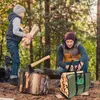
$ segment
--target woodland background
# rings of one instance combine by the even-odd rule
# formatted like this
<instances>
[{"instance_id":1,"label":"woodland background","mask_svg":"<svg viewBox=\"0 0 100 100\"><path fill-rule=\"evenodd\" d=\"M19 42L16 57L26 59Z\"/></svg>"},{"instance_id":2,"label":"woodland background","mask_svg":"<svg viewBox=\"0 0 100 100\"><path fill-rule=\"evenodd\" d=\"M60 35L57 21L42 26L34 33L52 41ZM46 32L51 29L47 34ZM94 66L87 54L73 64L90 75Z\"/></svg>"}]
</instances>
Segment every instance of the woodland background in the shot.
<instances>
[{"instance_id":1,"label":"woodland background","mask_svg":"<svg viewBox=\"0 0 100 100\"><path fill-rule=\"evenodd\" d=\"M96 1L94 0L46 0L0 0L0 65L2 68L4 60L4 57L9 54L6 47L6 42L5 38L8 25L8 16L10 12L12 12L13 7L17 4L21 4L22 5L26 8L26 12L25 17L23 22L24 24L25 31L26 33L30 31L33 25L36 23L39 25L40 31L35 37L30 45L30 48L28 49L23 48L20 43L20 57L21 63L20 68L24 68L26 64L28 64L34 62L47 55L51 56L50 60L48 60L41 64L36 67L46 67L54 69L57 69L57 52L58 46L61 42L66 32L71 31L75 32L78 38L78 39L84 46L85 47L90 59L89 64L89 70L91 73L91 79L94 80L99 80L100 78L100 35L100 8L100 0L98 0L97 5L97 17L95 18L91 17L91 6L96 5Z\"/></svg>"}]
</instances>

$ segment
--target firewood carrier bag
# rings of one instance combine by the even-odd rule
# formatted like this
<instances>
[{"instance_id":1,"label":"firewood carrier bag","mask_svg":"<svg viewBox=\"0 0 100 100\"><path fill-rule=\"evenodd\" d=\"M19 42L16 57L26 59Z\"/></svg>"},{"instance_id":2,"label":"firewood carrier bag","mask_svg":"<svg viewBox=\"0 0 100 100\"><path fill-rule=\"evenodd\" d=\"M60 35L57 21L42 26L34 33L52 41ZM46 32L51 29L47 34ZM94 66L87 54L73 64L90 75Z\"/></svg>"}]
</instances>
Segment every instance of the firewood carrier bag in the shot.
<instances>
[{"instance_id":1,"label":"firewood carrier bag","mask_svg":"<svg viewBox=\"0 0 100 100\"><path fill-rule=\"evenodd\" d=\"M60 86L61 84L60 90L61 92L67 99L80 94L84 92L89 90L90 82L90 72L86 72L86 73L82 71L76 71L78 72L75 71L73 72L68 72L62 73L60 81Z\"/></svg>"}]
</instances>

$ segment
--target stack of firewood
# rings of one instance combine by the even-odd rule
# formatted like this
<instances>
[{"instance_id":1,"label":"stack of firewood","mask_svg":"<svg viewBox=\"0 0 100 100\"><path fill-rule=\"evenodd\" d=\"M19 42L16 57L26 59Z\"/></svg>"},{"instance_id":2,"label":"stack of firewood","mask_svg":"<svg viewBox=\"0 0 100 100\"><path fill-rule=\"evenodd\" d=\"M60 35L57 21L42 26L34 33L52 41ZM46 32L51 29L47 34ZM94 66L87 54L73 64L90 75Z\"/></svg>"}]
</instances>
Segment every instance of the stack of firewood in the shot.
<instances>
[{"instance_id":1,"label":"stack of firewood","mask_svg":"<svg viewBox=\"0 0 100 100\"><path fill-rule=\"evenodd\" d=\"M75 72L68 72L66 73L62 73L60 81L60 86L61 84L60 90L66 97L70 97L76 95L76 84L77 82L76 81ZM82 85L83 88L82 89L80 88L79 87L80 91L81 94L83 92L84 85ZM78 75L82 74L84 72L82 71L78 71L77 74ZM71 87L71 85L72 85L72 86Z\"/></svg>"},{"instance_id":2,"label":"stack of firewood","mask_svg":"<svg viewBox=\"0 0 100 100\"><path fill-rule=\"evenodd\" d=\"M66 77L67 73L63 73L61 76L60 83L61 86L60 91L68 97L69 93L68 92L68 81Z\"/></svg>"}]
</instances>

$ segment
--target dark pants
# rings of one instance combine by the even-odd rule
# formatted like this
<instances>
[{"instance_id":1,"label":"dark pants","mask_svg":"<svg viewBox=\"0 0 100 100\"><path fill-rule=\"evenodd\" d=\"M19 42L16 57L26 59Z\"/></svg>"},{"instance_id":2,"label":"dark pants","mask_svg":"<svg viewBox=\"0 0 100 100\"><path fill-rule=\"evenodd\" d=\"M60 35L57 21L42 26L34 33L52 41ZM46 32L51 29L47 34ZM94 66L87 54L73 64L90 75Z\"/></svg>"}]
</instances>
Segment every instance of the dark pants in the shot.
<instances>
[{"instance_id":1,"label":"dark pants","mask_svg":"<svg viewBox=\"0 0 100 100\"><path fill-rule=\"evenodd\" d=\"M18 43L14 41L8 40L7 41L7 46L8 50L10 53L12 60L12 69L11 67L12 71L11 69L11 75L18 76L18 70L20 63L19 52L18 47Z\"/></svg>"},{"instance_id":2,"label":"dark pants","mask_svg":"<svg viewBox=\"0 0 100 100\"><path fill-rule=\"evenodd\" d=\"M83 66L82 67L81 71L82 70L85 72L89 71L88 70L88 61L85 61ZM64 72L68 72L68 70L59 66L58 69L58 74L60 75ZM74 61L72 65L74 66L79 64L79 61ZM70 65L72 63L70 62L65 62L66 65Z\"/></svg>"}]
</instances>

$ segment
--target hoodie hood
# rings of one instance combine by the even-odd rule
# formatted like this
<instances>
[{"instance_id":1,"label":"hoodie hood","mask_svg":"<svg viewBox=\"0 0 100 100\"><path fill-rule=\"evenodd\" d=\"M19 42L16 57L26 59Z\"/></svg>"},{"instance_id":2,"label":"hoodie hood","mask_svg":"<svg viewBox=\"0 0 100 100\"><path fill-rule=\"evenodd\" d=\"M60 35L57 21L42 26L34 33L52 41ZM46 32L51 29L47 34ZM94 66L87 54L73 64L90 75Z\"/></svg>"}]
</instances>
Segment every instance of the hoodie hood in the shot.
<instances>
[{"instance_id":1,"label":"hoodie hood","mask_svg":"<svg viewBox=\"0 0 100 100\"><path fill-rule=\"evenodd\" d=\"M9 14L8 19L10 21L16 17L19 17L21 20L21 17L16 14L13 12Z\"/></svg>"},{"instance_id":2,"label":"hoodie hood","mask_svg":"<svg viewBox=\"0 0 100 100\"><path fill-rule=\"evenodd\" d=\"M65 47L67 49L71 49L69 48L68 47L66 44L66 38L65 40L66 36L67 35L65 35L62 41L62 43ZM74 47L74 46L78 41L76 36L75 35L74 44L72 48Z\"/></svg>"},{"instance_id":3,"label":"hoodie hood","mask_svg":"<svg viewBox=\"0 0 100 100\"><path fill-rule=\"evenodd\" d=\"M9 22L8 29L6 35L6 40L14 41L19 44L22 38L23 37L20 37L16 35L14 35L13 30L13 22L14 18L19 18L21 21L22 23L22 19L21 19L19 15L18 17L18 15L14 13L10 13L8 17Z\"/></svg>"}]
</instances>

